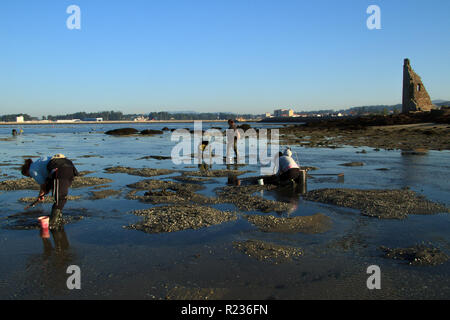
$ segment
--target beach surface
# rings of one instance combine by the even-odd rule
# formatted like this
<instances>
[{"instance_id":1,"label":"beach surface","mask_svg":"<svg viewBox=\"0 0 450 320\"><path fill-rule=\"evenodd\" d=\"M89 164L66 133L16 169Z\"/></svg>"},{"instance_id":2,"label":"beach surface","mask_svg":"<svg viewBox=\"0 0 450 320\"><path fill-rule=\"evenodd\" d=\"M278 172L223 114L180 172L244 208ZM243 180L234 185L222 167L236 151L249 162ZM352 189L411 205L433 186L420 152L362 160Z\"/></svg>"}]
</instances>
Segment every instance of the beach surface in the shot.
<instances>
[{"instance_id":1,"label":"beach surface","mask_svg":"<svg viewBox=\"0 0 450 320\"><path fill-rule=\"evenodd\" d=\"M450 293L450 199L450 156L447 125L421 124L370 128L362 130L316 129L290 125L250 123L253 128L280 128L281 147L291 146L294 160L310 168L306 195L297 188L249 185L234 186L226 184L231 176L241 179L260 175L260 164L235 165L213 164L209 171L201 171L188 154L185 163L176 166L171 159L171 151L178 141L172 141L170 129L161 134L117 136L105 135L108 130L131 127L140 131L184 128L193 129L193 123L113 123L82 124L22 125L23 135L11 138L11 131L16 125L0 125L0 299L349 299L450 299ZM70 198L64 210L64 230L51 232L49 238L42 238L37 217L50 214L51 199L29 210L23 209L37 195L36 184L22 177L19 169L24 159L51 155L61 153L73 160L82 175L70 191ZM78 265L81 270L82 290L67 290L68 265ZM381 267L382 290L369 290L367 268L373 265ZM204 123L204 129L216 127L226 130L226 122Z\"/></svg>"}]
</instances>

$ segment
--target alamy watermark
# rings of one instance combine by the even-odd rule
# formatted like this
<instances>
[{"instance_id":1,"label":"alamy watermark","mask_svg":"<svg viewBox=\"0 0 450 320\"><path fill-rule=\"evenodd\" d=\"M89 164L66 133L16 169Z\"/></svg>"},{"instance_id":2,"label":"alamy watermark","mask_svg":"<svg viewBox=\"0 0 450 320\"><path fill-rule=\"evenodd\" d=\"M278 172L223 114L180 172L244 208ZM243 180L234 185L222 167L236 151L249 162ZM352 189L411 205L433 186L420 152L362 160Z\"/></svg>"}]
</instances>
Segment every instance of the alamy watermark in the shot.
<instances>
[{"instance_id":1,"label":"alamy watermark","mask_svg":"<svg viewBox=\"0 0 450 320\"><path fill-rule=\"evenodd\" d=\"M370 275L367 280L366 284L368 289L371 290L376 290L374 289L380 290L381 288L381 270L379 266L375 265L372 265L367 268L367 274L371 274Z\"/></svg>"},{"instance_id":2,"label":"alamy watermark","mask_svg":"<svg viewBox=\"0 0 450 320\"><path fill-rule=\"evenodd\" d=\"M370 15L366 22L367 28L370 30L380 30L381 28L381 10L379 6L377 5L371 5L367 8L366 13Z\"/></svg>"},{"instance_id":3,"label":"alamy watermark","mask_svg":"<svg viewBox=\"0 0 450 320\"><path fill-rule=\"evenodd\" d=\"M201 164L205 163L210 165L217 164L248 164L261 165L261 175L268 175L273 174L274 170L278 165L279 141L279 133L278 129L271 129L269 134L267 129L262 129L256 130L251 128L245 131L241 129L227 129L224 134L221 130L215 129L202 130L202 121L195 121L193 135L188 129L178 129L172 132L171 141L179 142L173 147L171 152L172 162L176 165ZM246 152L248 148L248 157Z\"/></svg>"},{"instance_id":4,"label":"alamy watermark","mask_svg":"<svg viewBox=\"0 0 450 320\"><path fill-rule=\"evenodd\" d=\"M67 268L66 272L67 274L71 274L68 278L66 282L67 287L70 291L75 289L80 290L81 288L81 270L79 266L75 265L71 265Z\"/></svg>"},{"instance_id":5,"label":"alamy watermark","mask_svg":"<svg viewBox=\"0 0 450 320\"><path fill-rule=\"evenodd\" d=\"M71 5L67 7L66 12L66 13L71 15L66 19L66 25L69 30L73 30L75 29L80 30L81 28L81 10L79 6L75 5Z\"/></svg>"}]
</instances>

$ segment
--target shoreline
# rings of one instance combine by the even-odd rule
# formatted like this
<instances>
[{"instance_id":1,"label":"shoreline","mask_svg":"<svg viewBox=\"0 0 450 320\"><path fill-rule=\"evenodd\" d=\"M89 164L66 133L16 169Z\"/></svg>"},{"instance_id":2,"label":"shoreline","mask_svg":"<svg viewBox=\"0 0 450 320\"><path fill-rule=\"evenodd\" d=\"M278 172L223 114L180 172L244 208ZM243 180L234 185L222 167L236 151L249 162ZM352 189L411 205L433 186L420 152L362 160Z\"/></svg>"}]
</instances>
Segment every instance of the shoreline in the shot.
<instances>
[{"instance_id":1,"label":"shoreline","mask_svg":"<svg viewBox=\"0 0 450 320\"><path fill-rule=\"evenodd\" d=\"M447 124L425 123L420 123L416 124L401 124L382 126L373 126L360 129L346 128L335 128L299 126L289 126L280 129L280 142L284 144L293 145L297 145L305 147L328 148L332 149L341 147L346 145L356 147L361 147L381 149L414 150L418 149L429 150L450 150L450 140L447 138L450 133L450 126Z\"/></svg>"},{"instance_id":2,"label":"shoreline","mask_svg":"<svg viewBox=\"0 0 450 320\"><path fill-rule=\"evenodd\" d=\"M0 122L0 125L8 126L9 125L66 125L71 124L69 125L76 124L74 125L87 124L91 125L94 124L152 124L157 123L155 124L162 123L193 123L196 121L200 121L210 123L223 122L225 123L229 120L158 120L153 121L104 121L98 122L92 121L70 122L42 122L38 121L20 122ZM247 122L259 122L252 119L252 121L244 121Z\"/></svg>"}]
</instances>

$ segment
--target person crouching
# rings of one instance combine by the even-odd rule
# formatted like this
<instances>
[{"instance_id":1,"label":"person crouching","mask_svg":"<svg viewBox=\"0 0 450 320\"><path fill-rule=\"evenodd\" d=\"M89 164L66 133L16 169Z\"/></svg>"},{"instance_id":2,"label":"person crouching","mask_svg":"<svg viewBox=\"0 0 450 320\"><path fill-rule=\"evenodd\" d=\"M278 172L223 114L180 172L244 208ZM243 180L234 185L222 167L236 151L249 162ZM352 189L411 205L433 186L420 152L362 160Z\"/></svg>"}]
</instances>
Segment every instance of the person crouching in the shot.
<instances>
[{"instance_id":1,"label":"person crouching","mask_svg":"<svg viewBox=\"0 0 450 320\"><path fill-rule=\"evenodd\" d=\"M279 157L279 167L277 175L278 175L280 183L282 184L285 182L292 180L297 180L300 174L300 168L299 166L292 157L292 152L290 148L287 148L284 152L282 156Z\"/></svg>"},{"instance_id":2,"label":"person crouching","mask_svg":"<svg viewBox=\"0 0 450 320\"><path fill-rule=\"evenodd\" d=\"M22 175L33 178L40 186L40 189L38 199L40 202L44 201L45 195L52 191L53 196L55 201L52 208L49 225L49 229L57 229L63 226L62 215L62 211L67 201L68 191L72 184L75 176L80 175L72 162L63 155L59 154L53 157L41 158L34 162L30 159L27 159L22 167Z\"/></svg>"}]
</instances>

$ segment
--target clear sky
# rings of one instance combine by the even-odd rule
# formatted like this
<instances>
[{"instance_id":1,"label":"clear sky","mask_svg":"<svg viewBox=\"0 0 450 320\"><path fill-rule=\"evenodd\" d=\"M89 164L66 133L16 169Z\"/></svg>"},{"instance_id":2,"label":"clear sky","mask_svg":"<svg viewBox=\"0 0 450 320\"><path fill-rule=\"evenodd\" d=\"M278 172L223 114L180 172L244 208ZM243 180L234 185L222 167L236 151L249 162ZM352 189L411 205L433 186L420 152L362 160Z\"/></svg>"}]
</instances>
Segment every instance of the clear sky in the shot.
<instances>
[{"instance_id":1,"label":"clear sky","mask_svg":"<svg viewBox=\"0 0 450 320\"><path fill-rule=\"evenodd\" d=\"M291 107L297 110L338 109L352 106L401 103L403 58L410 58L413 67L421 77L432 99L450 99L450 0L369 1L361 0L206 0L69 0L5 0L0 2L0 114L27 113L35 116L86 111L116 110L126 113L146 113L152 111L173 111L188 110L204 112L264 113L279 107ZM73 3L81 8L81 30L68 30L66 8ZM369 30L366 25L368 5L377 4L381 10L381 30Z\"/></svg>"}]
</instances>

